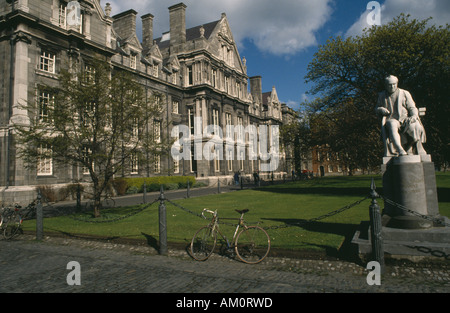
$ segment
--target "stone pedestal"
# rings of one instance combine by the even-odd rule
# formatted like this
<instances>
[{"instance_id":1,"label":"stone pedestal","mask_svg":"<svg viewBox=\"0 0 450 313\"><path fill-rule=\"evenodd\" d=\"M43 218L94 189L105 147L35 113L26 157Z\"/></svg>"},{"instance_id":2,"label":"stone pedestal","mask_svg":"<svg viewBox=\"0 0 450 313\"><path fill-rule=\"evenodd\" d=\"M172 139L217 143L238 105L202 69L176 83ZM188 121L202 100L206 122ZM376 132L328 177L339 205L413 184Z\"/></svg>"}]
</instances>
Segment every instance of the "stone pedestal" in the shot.
<instances>
[{"instance_id":1,"label":"stone pedestal","mask_svg":"<svg viewBox=\"0 0 450 313\"><path fill-rule=\"evenodd\" d=\"M447 261L450 257L450 220L446 217L439 215L437 192L434 166L429 155L410 155L406 156L384 158L382 167L383 177L383 194L385 199L389 199L409 210L402 210L398 206L385 202L382 218L382 228L381 237L383 241L384 253L393 257L410 258L414 261L417 257L436 258ZM370 226L370 222L362 222L352 239L352 243L357 249L359 255L370 255L372 250L372 244ZM414 212L433 219L433 221L417 216Z\"/></svg>"},{"instance_id":2,"label":"stone pedestal","mask_svg":"<svg viewBox=\"0 0 450 313\"><path fill-rule=\"evenodd\" d=\"M430 221L414 214L413 212L434 218L439 218L439 214L435 173L434 165L429 155L408 155L406 156L384 158L382 167L383 177L383 189L384 197L391 200L400 205L408 210L402 209L398 206L385 202L385 206L383 212L383 226L404 229L424 229L436 226Z\"/></svg>"}]
</instances>

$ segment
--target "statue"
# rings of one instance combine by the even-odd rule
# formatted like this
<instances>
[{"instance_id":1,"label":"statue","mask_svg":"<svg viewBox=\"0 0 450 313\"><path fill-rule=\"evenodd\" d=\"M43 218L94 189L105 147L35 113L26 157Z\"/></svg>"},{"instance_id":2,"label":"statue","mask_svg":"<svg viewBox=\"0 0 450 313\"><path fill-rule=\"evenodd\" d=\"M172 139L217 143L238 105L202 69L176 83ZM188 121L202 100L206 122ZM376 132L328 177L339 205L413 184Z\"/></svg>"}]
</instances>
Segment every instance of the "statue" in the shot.
<instances>
[{"instance_id":1,"label":"statue","mask_svg":"<svg viewBox=\"0 0 450 313\"><path fill-rule=\"evenodd\" d=\"M398 88L398 78L392 75L385 78L386 90L379 94L376 111L377 115L382 116L382 138L384 146L384 157L394 156L415 155L425 155L426 153L423 147L422 143L426 142L426 138L425 131L419 117L418 111L410 93L408 91Z\"/></svg>"}]
</instances>

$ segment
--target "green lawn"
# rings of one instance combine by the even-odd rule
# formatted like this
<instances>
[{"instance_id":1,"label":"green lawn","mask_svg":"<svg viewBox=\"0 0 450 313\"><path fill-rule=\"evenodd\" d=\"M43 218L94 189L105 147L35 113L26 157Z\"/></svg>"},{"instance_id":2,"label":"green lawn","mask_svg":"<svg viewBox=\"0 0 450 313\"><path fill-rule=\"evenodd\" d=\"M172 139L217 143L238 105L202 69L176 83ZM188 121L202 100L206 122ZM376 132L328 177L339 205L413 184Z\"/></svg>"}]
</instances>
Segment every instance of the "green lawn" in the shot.
<instances>
[{"instance_id":1,"label":"green lawn","mask_svg":"<svg viewBox=\"0 0 450 313\"><path fill-rule=\"evenodd\" d=\"M381 176L357 176L349 177L341 176L337 177L326 177L309 181L293 182L250 190L243 190L234 192L176 201L176 203L198 214L205 208L218 211L221 217L239 217L234 209L249 209L250 211L245 215L246 221L253 222L261 221L263 227L283 226L281 228L268 230L273 248L294 249L292 250L309 249L317 250L338 249L346 237L352 236L356 227L360 222L369 220L369 211L370 199L341 213L301 227L297 224L346 206L368 195L371 179L375 177L378 192L382 193ZM113 238L137 238L153 242L158 241L158 202L134 216L115 222L107 223L87 223L66 217L48 218L44 220L44 230L61 233L95 235ZM206 221L167 202L167 229L169 242L188 243L197 229L206 224ZM450 173L437 173L437 181L439 197L440 213L450 217ZM109 218L120 216L136 211L139 207L128 207L102 211L104 215ZM24 230L34 230L35 220L24 221ZM231 239L234 229L225 225L220 227ZM380 207L383 208L383 201L379 200Z\"/></svg>"}]
</instances>

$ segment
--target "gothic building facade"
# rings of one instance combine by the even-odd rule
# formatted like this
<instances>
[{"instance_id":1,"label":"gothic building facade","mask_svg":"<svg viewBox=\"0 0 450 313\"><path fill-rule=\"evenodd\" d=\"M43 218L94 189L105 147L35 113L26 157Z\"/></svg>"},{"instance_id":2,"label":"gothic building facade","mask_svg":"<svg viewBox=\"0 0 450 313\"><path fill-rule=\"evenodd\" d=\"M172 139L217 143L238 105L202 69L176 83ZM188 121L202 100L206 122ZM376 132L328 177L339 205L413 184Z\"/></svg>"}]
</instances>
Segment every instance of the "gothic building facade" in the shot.
<instances>
[{"instance_id":1,"label":"gothic building facade","mask_svg":"<svg viewBox=\"0 0 450 313\"><path fill-rule=\"evenodd\" d=\"M200 118L204 125L217 125L225 129L226 125L256 125L281 125L294 119L294 111L279 101L275 87L270 92L263 92L260 76L248 77L245 59L240 56L225 14L216 21L186 29L186 5L180 3L169 7L170 30L158 37L153 34L153 14L141 15L142 29L142 42L136 33L137 11L131 10L112 16L109 2L103 8L99 0L78 0L79 12L77 23L73 23L74 13L68 6L69 2L65 0L0 0L0 129L0 184L3 195L38 185L67 183L77 180L88 179L81 168L55 163L48 159L39 161L35 170L28 169L17 152L14 124L26 124L30 117L21 104L28 102L47 103L51 95L39 90L40 85L58 86L59 71L76 59L87 72L91 60L100 58L109 61L112 67L129 71L137 77L149 95L158 95L164 107L164 114L154 117L152 124L161 138L168 138L174 125L191 125L195 117ZM249 160L247 152L246 159L240 160L236 155L231 159L197 160L193 157L187 160L174 160L170 154L154 157L151 168L140 166L139 162L133 162L125 176L180 175L194 175L200 179L221 176L231 176L237 171L249 176L261 167L261 160ZM284 152L280 151L280 162L274 174L279 174L290 171L283 159Z\"/></svg>"}]
</instances>

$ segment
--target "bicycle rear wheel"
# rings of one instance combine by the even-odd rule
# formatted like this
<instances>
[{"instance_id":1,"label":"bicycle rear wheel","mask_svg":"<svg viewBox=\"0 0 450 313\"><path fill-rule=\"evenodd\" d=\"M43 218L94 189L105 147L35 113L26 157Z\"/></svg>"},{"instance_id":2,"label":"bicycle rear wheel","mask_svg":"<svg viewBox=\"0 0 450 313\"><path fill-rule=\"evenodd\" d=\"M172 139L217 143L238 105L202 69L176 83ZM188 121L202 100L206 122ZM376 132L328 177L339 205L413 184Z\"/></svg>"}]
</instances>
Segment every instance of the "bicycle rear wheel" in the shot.
<instances>
[{"instance_id":1,"label":"bicycle rear wheel","mask_svg":"<svg viewBox=\"0 0 450 313\"><path fill-rule=\"evenodd\" d=\"M267 232L262 228L258 226L251 226L242 230L238 235L236 239L235 251L238 257L244 262L250 264L255 264L261 262L268 254L270 250L270 238Z\"/></svg>"},{"instance_id":2,"label":"bicycle rear wheel","mask_svg":"<svg viewBox=\"0 0 450 313\"><path fill-rule=\"evenodd\" d=\"M190 249L191 254L194 259L198 261L203 261L209 258L215 248L217 236L217 232L213 230L210 226L205 226L200 228L193 237L191 242Z\"/></svg>"},{"instance_id":3,"label":"bicycle rear wheel","mask_svg":"<svg viewBox=\"0 0 450 313\"><path fill-rule=\"evenodd\" d=\"M3 224L4 229L3 230L3 234L5 239L11 239L17 235L19 235L22 219L20 215L18 214L14 214L9 217L7 223L6 221L4 226Z\"/></svg>"}]
</instances>

